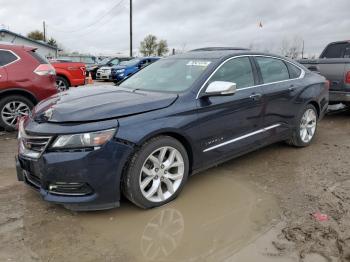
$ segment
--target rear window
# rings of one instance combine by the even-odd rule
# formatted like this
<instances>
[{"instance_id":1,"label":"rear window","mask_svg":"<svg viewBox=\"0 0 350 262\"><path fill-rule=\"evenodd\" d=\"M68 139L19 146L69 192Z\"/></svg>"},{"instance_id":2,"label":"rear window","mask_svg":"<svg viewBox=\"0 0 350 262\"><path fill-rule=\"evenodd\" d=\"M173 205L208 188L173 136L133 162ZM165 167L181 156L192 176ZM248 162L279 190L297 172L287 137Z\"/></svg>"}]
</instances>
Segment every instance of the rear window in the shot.
<instances>
[{"instance_id":1,"label":"rear window","mask_svg":"<svg viewBox=\"0 0 350 262\"><path fill-rule=\"evenodd\" d=\"M47 59L39 54L33 50L34 51L29 51L30 54L41 64L47 64L49 63Z\"/></svg>"},{"instance_id":2,"label":"rear window","mask_svg":"<svg viewBox=\"0 0 350 262\"><path fill-rule=\"evenodd\" d=\"M289 71L290 79L292 79L299 78L301 74L301 69L300 69L292 64L287 62L288 69Z\"/></svg>"},{"instance_id":3,"label":"rear window","mask_svg":"<svg viewBox=\"0 0 350 262\"><path fill-rule=\"evenodd\" d=\"M12 53L12 52L5 50L0 50L0 66L4 66L13 62L17 60L17 56Z\"/></svg>"},{"instance_id":4,"label":"rear window","mask_svg":"<svg viewBox=\"0 0 350 262\"><path fill-rule=\"evenodd\" d=\"M273 58L265 57L257 57L256 60L259 66L263 80L264 83L271 83L280 81L287 80L290 78L288 69L286 65L282 60Z\"/></svg>"},{"instance_id":5,"label":"rear window","mask_svg":"<svg viewBox=\"0 0 350 262\"><path fill-rule=\"evenodd\" d=\"M350 58L350 44L346 46L344 54L344 58Z\"/></svg>"},{"instance_id":6,"label":"rear window","mask_svg":"<svg viewBox=\"0 0 350 262\"><path fill-rule=\"evenodd\" d=\"M329 45L323 53L321 57L322 58L342 58L344 55L345 48L347 47L348 43L336 43L338 44L333 44Z\"/></svg>"}]
</instances>

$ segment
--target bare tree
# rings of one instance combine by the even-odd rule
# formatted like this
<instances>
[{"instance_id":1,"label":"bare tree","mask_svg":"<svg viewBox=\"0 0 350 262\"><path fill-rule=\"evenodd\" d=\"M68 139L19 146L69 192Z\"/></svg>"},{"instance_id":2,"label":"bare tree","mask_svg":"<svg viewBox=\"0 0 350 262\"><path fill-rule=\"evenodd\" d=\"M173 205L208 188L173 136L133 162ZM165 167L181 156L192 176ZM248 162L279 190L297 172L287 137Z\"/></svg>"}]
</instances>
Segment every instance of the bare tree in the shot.
<instances>
[{"instance_id":1,"label":"bare tree","mask_svg":"<svg viewBox=\"0 0 350 262\"><path fill-rule=\"evenodd\" d=\"M159 40L159 42L157 41L157 37L153 35L147 35L144 39L140 44L140 50L139 48L140 53L144 56L150 56L155 55L162 56L168 53L169 49L168 50L168 45L166 40Z\"/></svg>"},{"instance_id":2,"label":"bare tree","mask_svg":"<svg viewBox=\"0 0 350 262\"><path fill-rule=\"evenodd\" d=\"M303 41L302 38L298 37L299 36L294 36L294 37L291 41L291 39L284 38L282 42L281 49L281 54L284 56L289 57L293 59L295 59L299 57L302 51L302 45Z\"/></svg>"},{"instance_id":3,"label":"bare tree","mask_svg":"<svg viewBox=\"0 0 350 262\"><path fill-rule=\"evenodd\" d=\"M27 37L34 40L39 40L43 41L44 40L44 36L42 32L38 30L34 30L36 31L32 31L27 34Z\"/></svg>"},{"instance_id":4,"label":"bare tree","mask_svg":"<svg viewBox=\"0 0 350 262\"><path fill-rule=\"evenodd\" d=\"M140 44L140 53L141 51L142 55L147 56L155 55L156 53L158 44L157 43L157 37L153 35L147 35L144 39Z\"/></svg>"},{"instance_id":5,"label":"bare tree","mask_svg":"<svg viewBox=\"0 0 350 262\"><path fill-rule=\"evenodd\" d=\"M165 40L160 40L157 45L157 55L160 56L166 55L168 52L169 51L167 41Z\"/></svg>"}]
</instances>

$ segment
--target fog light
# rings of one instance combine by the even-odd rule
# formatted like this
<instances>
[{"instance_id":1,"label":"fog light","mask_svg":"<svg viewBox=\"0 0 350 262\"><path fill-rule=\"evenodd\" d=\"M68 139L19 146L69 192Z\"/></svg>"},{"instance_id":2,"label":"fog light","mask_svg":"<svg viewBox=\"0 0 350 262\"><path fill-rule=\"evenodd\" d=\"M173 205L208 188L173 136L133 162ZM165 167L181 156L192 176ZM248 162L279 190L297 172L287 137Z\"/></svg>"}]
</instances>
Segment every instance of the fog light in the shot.
<instances>
[{"instance_id":1,"label":"fog light","mask_svg":"<svg viewBox=\"0 0 350 262\"><path fill-rule=\"evenodd\" d=\"M56 182L54 183L50 183L48 189L49 187L49 192L52 194L62 195L71 196L82 196L91 194L93 191L91 187L86 183L72 183L60 182Z\"/></svg>"}]
</instances>

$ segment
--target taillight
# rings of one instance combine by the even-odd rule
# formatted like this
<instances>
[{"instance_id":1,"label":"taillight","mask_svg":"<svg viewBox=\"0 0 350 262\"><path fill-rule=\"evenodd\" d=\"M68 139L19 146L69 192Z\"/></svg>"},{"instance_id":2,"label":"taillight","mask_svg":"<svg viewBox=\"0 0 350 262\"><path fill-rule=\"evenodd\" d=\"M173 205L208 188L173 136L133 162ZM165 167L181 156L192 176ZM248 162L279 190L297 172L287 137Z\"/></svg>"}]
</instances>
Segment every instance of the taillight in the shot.
<instances>
[{"instance_id":1,"label":"taillight","mask_svg":"<svg viewBox=\"0 0 350 262\"><path fill-rule=\"evenodd\" d=\"M84 66L80 67L80 69L85 77L86 73L86 68L87 67Z\"/></svg>"},{"instance_id":2,"label":"taillight","mask_svg":"<svg viewBox=\"0 0 350 262\"><path fill-rule=\"evenodd\" d=\"M345 79L345 83L348 84L350 84L350 71L348 72L347 73Z\"/></svg>"},{"instance_id":3,"label":"taillight","mask_svg":"<svg viewBox=\"0 0 350 262\"><path fill-rule=\"evenodd\" d=\"M330 81L328 80L326 80L325 83L326 88L329 89L330 89Z\"/></svg>"},{"instance_id":4,"label":"taillight","mask_svg":"<svg viewBox=\"0 0 350 262\"><path fill-rule=\"evenodd\" d=\"M49 75L55 75L56 73L55 69L51 66L53 65L47 64L41 64L33 71L38 75L42 76Z\"/></svg>"}]
</instances>

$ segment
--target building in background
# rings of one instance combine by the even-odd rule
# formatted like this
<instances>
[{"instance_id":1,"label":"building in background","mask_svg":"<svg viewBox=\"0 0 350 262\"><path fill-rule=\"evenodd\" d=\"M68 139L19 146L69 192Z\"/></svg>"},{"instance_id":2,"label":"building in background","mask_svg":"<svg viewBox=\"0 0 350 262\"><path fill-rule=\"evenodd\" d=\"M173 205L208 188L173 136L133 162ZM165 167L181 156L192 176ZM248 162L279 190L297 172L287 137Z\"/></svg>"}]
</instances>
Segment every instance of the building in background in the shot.
<instances>
[{"instance_id":1,"label":"building in background","mask_svg":"<svg viewBox=\"0 0 350 262\"><path fill-rule=\"evenodd\" d=\"M37 41L24 36L13 32L6 29L0 29L0 43L3 42L12 43L12 44L29 46L37 48L37 52L41 55L51 59L52 58L57 58L59 49L46 43L41 41Z\"/></svg>"}]
</instances>

